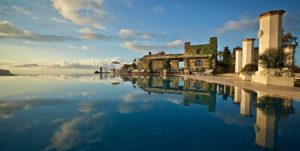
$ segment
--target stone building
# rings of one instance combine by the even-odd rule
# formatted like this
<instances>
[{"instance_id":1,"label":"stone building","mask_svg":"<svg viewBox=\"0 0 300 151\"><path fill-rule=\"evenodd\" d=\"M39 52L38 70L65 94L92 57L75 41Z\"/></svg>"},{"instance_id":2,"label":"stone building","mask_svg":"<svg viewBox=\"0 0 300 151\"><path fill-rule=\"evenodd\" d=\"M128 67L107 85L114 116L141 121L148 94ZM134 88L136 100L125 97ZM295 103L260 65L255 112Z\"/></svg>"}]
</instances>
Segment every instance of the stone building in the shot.
<instances>
[{"instance_id":1,"label":"stone building","mask_svg":"<svg viewBox=\"0 0 300 151\"><path fill-rule=\"evenodd\" d=\"M193 45L192 46L190 42L186 42L184 46L184 54L166 54L163 51L156 54L149 54L144 56L137 61L137 67L135 71L139 73L143 72L152 73L160 73L165 70L169 73L178 73L183 71L188 73L197 72L203 72L209 69L215 68L216 57L217 51L217 37L211 37L208 44L197 45ZM180 67L180 62L183 62L184 66L182 70Z\"/></svg>"}]
</instances>

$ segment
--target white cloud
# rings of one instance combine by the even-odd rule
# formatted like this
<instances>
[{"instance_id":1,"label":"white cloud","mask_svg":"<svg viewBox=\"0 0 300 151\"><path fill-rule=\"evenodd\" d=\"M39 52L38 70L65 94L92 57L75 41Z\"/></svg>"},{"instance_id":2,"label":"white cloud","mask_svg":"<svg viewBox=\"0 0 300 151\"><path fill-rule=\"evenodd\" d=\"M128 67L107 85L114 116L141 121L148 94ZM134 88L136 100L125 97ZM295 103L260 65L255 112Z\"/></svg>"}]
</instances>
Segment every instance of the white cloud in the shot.
<instances>
[{"instance_id":1,"label":"white cloud","mask_svg":"<svg viewBox=\"0 0 300 151\"><path fill-rule=\"evenodd\" d=\"M78 31L80 35L80 38L88 40L113 40L118 39L117 37L109 36L101 34L96 33L91 30L90 28L84 28Z\"/></svg>"},{"instance_id":2,"label":"white cloud","mask_svg":"<svg viewBox=\"0 0 300 151\"><path fill-rule=\"evenodd\" d=\"M164 36L148 32L135 31L131 29L126 28L122 28L124 29L121 29L118 33L119 36L124 39L134 39L132 38L139 39L147 39L160 38Z\"/></svg>"},{"instance_id":3,"label":"white cloud","mask_svg":"<svg viewBox=\"0 0 300 151\"><path fill-rule=\"evenodd\" d=\"M112 19L112 15L109 14L106 9L105 4L105 0L56 0L52 0L53 4L53 6L64 18L73 22L74 23L79 25L92 27L103 30L107 30L105 26L106 22Z\"/></svg>"},{"instance_id":4,"label":"white cloud","mask_svg":"<svg viewBox=\"0 0 300 151\"><path fill-rule=\"evenodd\" d=\"M44 35L40 34L25 30L21 30L15 27L8 21L0 21L0 39L3 38L9 38L22 39L34 41L53 42L58 42L70 40L78 40L77 38L65 36L53 35Z\"/></svg>"},{"instance_id":5,"label":"white cloud","mask_svg":"<svg viewBox=\"0 0 300 151\"><path fill-rule=\"evenodd\" d=\"M144 44L137 44L137 43L132 41L128 41L123 43L122 47L125 48L136 51L144 51L161 50L168 50L181 49L179 48L183 47L183 41L181 40L174 40L176 41L172 41L165 44L160 45Z\"/></svg>"},{"instance_id":6,"label":"white cloud","mask_svg":"<svg viewBox=\"0 0 300 151\"><path fill-rule=\"evenodd\" d=\"M105 116L106 112L92 112L92 108L100 104L96 104L92 102L87 102L89 103L84 102L83 107L86 103L87 108L86 106L80 109L78 110L85 114L76 116L69 120L62 120L66 122L61 124L61 125L55 132L51 140L51 144L47 146L44 150L56 150L61 151L70 150L74 150L74 148L77 148L77 150L84 150L84 148L80 147L83 144L87 144L96 143L100 141L101 141L101 134L103 127L104 129L105 124L98 120L103 120L104 116ZM83 127L86 130L82 131ZM90 127L87 130L86 127Z\"/></svg>"},{"instance_id":7,"label":"white cloud","mask_svg":"<svg viewBox=\"0 0 300 151\"><path fill-rule=\"evenodd\" d=\"M67 23L67 21L66 20L55 17L51 17L51 21L52 20L59 23Z\"/></svg>"},{"instance_id":8,"label":"white cloud","mask_svg":"<svg viewBox=\"0 0 300 151\"><path fill-rule=\"evenodd\" d=\"M178 3L174 4L173 3L173 7L177 9L179 9L183 7L182 4L176 4Z\"/></svg>"},{"instance_id":9,"label":"white cloud","mask_svg":"<svg viewBox=\"0 0 300 151\"><path fill-rule=\"evenodd\" d=\"M87 51L90 49L87 45L83 45L82 48L82 50Z\"/></svg>"},{"instance_id":10,"label":"white cloud","mask_svg":"<svg viewBox=\"0 0 300 151\"><path fill-rule=\"evenodd\" d=\"M18 6L12 6L11 8L17 12L25 15L32 16L32 13L28 10L25 8Z\"/></svg>"},{"instance_id":11,"label":"white cloud","mask_svg":"<svg viewBox=\"0 0 300 151\"><path fill-rule=\"evenodd\" d=\"M163 14L165 12L165 8L164 7L159 5L160 6L155 6L153 9L154 12L158 14Z\"/></svg>"},{"instance_id":12,"label":"white cloud","mask_svg":"<svg viewBox=\"0 0 300 151\"><path fill-rule=\"evenodd\" d=\"M122 58L118 57L112 57L114 58L98 59L88 59L76 61L67 61L47 62L40 61L36 62L31 62L19 64L14 64L10 65L10 67L21 68L37 68L56 69L86 69L91 70L98 69L100 66L104 68L105 71L107 71L112 68L116 67L117 66L111 63L114 61L116 61L122 64L130 63L132 60Z\"/></svg>"},{"instance_id":13,"label":"white cloud","mask_svg":"<svg viewBox=\"0 0 300 151\"><path fill-rule=\"evenodd\" d=\"M292 32L294 34L299 32L300 30L300 12L296 13L288 13L284 14L283 19L283 28L285 32Z\"/></svg>"},{"instance_id":14,"label":"white cloud","mask_svg":"<svg viewBox=\"0 0 300 151\"><path fill-rule=\"evenodd\" d=\"M15 11L19 13L25 15L33 17L31 18L35 20L40 19L38 17L34 16L32 12L25 8L18 6L12 6L11 8Z\"/></svg>"},{"instance_id":15,"label":"white cloud","mask_svg":"<svg viewBox=\"0 0 300 151\"><path fill-rule=\"evenodd\" d=\"M121 0L121 2L129 7L132 7L133 5L133 0Z\"/></svg>"},{"instance_id":16,"label":"white cloud","mask_svg":"<svg viewBox=\"0 0 300 151\"><path fill-rule=\"evenodd\" d=\"M256 31L258 27L258 20L256 18L252 19L247 18L243 18L239 20L230 20L226 22L223 26L224 27L217 28L218 32L223 33L230 31Z\"/></svg>"}]
</instances>

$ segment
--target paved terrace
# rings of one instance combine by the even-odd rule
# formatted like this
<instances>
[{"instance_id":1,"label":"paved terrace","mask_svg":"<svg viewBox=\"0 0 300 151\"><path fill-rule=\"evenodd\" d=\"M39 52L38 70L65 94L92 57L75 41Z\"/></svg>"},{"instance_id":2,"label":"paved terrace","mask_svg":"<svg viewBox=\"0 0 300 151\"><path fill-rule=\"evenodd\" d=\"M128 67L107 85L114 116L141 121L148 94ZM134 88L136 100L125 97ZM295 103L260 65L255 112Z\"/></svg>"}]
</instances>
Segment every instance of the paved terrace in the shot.
<instances>
[{"instance_id":1,"label":"paved terrace","mask_svg":"<svg viewBox=\"0 0 300 151\"><path fill-rule=\"evenodd\" d=\"M181 77L188 78L189 78L197 80L204 81L212 83L223 84L223 85L234 86L250 90L257 92L262 92L267 94L268 95L277 97L290 98L296 101L299 101L300 103L300 88L298 87L293 87L273 86L269 86L261 84L248 81L244 81L238 78L230 76L202 76L196 75L198 76L190 75L185 75Z\"/></svg>"}]
</instances>

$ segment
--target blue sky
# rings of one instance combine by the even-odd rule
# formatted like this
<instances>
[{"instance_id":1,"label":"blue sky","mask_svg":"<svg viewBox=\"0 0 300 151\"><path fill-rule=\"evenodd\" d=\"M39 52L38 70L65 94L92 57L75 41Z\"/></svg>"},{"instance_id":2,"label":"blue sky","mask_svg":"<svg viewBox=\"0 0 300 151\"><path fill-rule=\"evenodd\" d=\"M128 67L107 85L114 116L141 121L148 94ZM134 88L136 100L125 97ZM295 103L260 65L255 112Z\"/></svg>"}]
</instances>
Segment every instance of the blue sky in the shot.
<instances>
[{"instance_id":1,"label":"blue sky","mask_svg":"<svg viewBox=\"0 0 300 151\"><path fill-rule=\"evenodd\" d=\"M300 2L296 0L290 0L286 1L278 0L263 1L259 0L246 1L236 0L224 0L222 1L209 0L106 0L0 0L0 65L11 68L24 67L29 68L40 67L70 68L91 69L99 65L108 66L113 59L124 63L148 53L148 51L157 51L164 50L169 53L176 53L183 52L183 43L190 40L192 44L208 43L209 36L218 36L218 49L222 50L224 46L229 46L231 49L236 46L241 46L242 39L256 37L258 26L258 21L257 16L266 11L280 9L287 11L283 19L283 27L287 32L291 32L298 37L300 36ZM298 66L300 63L299 49L297 49L296 58Z\"/></svg>"}]
</instances>

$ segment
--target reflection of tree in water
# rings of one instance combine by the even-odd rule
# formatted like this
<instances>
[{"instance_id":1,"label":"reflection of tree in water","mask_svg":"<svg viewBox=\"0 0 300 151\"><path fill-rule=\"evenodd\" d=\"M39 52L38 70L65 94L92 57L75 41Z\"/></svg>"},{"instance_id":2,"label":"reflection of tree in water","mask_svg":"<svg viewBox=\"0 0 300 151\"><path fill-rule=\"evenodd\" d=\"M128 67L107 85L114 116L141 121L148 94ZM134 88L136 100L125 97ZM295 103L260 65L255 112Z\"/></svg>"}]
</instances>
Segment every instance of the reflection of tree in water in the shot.
<instances>
[{"instance_id":1,"label":"reflection of tree in water","mask_svg":"<svg viewBox=\"0 0 300 151\"><path fill-rule=\"evenodd\" d=\"M285 100L281 98L276 98L267 96L263 96L263 97L258 98L258 100L256 104L257 107L261 109L264 113L264 114L269 115L275 115L279 118L282 117L286 117L290 114L294 113L294 109L291 104L290 106L288 101L292 101L290 100Z\"/></svg>"}]
</instances>

